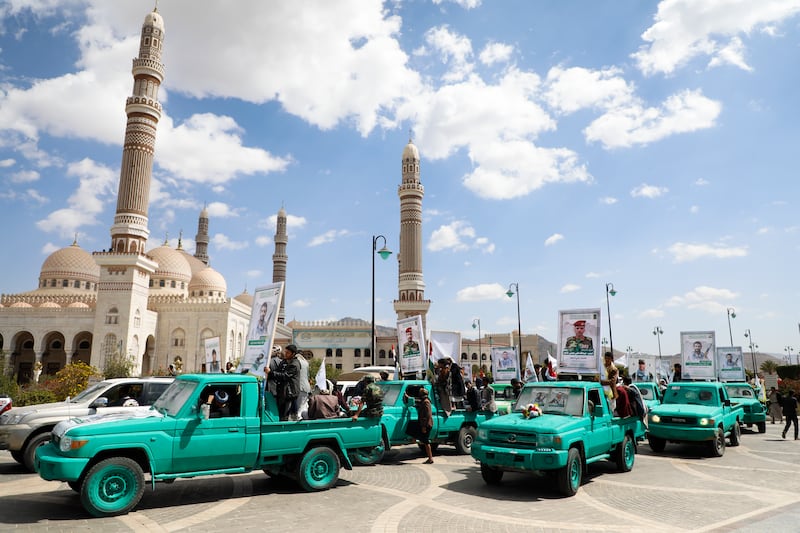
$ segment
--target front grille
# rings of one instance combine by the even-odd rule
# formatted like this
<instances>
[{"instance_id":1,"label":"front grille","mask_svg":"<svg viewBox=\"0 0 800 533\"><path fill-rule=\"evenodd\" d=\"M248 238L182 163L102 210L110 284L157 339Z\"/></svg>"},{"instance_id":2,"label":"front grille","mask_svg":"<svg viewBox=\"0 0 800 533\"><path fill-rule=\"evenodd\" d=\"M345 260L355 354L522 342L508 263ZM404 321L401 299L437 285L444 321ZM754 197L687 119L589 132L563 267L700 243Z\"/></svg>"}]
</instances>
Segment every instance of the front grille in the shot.
<instances>
[{"instance_id":1,"label":"front grille","mask_svg":"<svg viewBox=\"0 0 800 533\"><path fill-rule=\"evenodd\" d=\"M492 430L489 434L489 439L490 443L500 445L512 445L516 447L526 447L535 448L537 441L536 434L532 433L521 433L509 431Z\"/></svg>"},{"instance_id":2,"label":"front grille","mask_svg":"<svg viewBox=\"0 0 800 533\"><path fill-rule=\"evenodd\" d=\"M696 425L697 421L696 417L692 417L688 416L687 417L673 416L662 416L661 419L662 423L665 423L681 425Z\"/></svg>"}]
</instances>

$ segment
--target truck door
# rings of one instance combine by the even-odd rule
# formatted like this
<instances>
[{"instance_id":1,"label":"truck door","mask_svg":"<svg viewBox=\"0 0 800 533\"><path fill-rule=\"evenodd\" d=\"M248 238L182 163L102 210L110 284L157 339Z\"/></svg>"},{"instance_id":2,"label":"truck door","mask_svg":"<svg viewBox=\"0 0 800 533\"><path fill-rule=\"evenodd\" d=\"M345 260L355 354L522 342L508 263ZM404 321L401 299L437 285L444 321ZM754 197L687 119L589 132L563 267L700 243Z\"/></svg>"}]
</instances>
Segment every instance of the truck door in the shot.
<instances>
[{"instance_id":1,"label":"truck door","mask_svg":"<svg viewBox=\"0 0 800 533\"><path fill-rule=\"evenodd\" d=\"M612 427L611 420L613 416L609 409L609 405L604 394L601 395L599 389L595 388L588 391L588 398L596 406L602 406L602 414L596 409L596 416L590 419L589 429L585 443L586 453L587 457L593 457L600 454L608 452L612 434Z\"/></svg>"},{"instance_id":2,"label":"truck door","mask_svg":"<svg viewBox=\"0 0 800 533\"><path fill-rule=\"evenodd\" d=\"M202 404L216 392L222 392L228 395L227 410L219 412L220 416L204 419L194 411L188 416L178 420L173 447L173 467L175 472L203 471L251 465L255 463L255 457L248 458L246 452L246 419L243 415L243 398L241 385L224 384L219 386L207 385L201 392L198 404Z\"/></svg>"}]
</instances>

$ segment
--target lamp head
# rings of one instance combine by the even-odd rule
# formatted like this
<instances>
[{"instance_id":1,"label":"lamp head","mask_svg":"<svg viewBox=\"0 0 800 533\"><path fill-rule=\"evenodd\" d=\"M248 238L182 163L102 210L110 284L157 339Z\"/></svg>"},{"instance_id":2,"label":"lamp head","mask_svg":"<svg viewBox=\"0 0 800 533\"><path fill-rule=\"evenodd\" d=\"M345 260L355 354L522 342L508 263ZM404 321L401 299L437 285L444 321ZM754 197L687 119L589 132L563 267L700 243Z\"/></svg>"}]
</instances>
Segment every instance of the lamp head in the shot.
<instances>
[{"instance_id":1,"label":"lamp head","mask_svg":"<svg viewBox=\"0 0 800 533\"><path fill-rule=\"evenodd\" d=\"M506 294L510 299L515 293L510 288L506 293Z\"/></svg>"},{"instance_id":2,"label":"lamp head","mask_svg":"<svg viewBox=\"0 0 800 533\"><path fill-rule=\"evenodd\" d=\"M377 252L380 257L385 260L392 254L392 251L390 250L384 245L384 247L382 248Z\"/></svg>"}]
</instances>

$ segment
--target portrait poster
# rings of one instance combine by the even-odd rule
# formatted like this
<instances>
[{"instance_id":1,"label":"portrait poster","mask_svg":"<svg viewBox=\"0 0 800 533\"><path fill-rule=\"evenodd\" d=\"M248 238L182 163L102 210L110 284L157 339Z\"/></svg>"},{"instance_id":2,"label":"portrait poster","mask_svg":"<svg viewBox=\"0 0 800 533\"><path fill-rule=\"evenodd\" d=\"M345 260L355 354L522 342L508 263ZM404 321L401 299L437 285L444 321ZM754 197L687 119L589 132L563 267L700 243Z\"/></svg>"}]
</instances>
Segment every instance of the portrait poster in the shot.
<instances>
[{"instance_id":1,"label":"portrait poster","mask_svg":"<svg viewBox=\"0 0 800 533\"><path fill-rule=\"evenodd\" d=\"M426 346L422 324L422 318L419 314L415 316L398 320L397 324L398 346L400 347L399 356L401 373L424 372L426 360L425 347Z\"/></svg>"},{"instance_id":2,"label":"portrait poster","mask_svg":"<svg viewBox=\"0 0 800 533\"><path fill-rule=\"evenodd\" d=\"M659 375L659 369L656 364L656 358L652 356L646 356L639 353L632 353L629 359L628 373L633 382L654 382Z\"/></svg>"},{"instance_id":3,"label":"portrait poster","mask_svg":"<svg viewBox=\"0 0 800 533\"><path fill-rule=\"evenodd\" d=\"M577 374L587 374L600 375L602 367L600 349L600 339L601 313L599 308L589 309L565 310L559 311L558 330L558 367L560 373Z\"/></svg>"},{"instance_id":4,"label":"portrait poster","mask_svg":"<svg viewBox=\"0 0 800 533\"><path fill-rule=\"evenodd\" d=\"M511 380L520 376L519 371L520 365L515 347L491 346L492 375L494 383L510 383Z\"/></svg>"},{"instance_id":5,"label":"portrait poster","mask_svg":"<svg viewBox=\"0 0 800 533\"><path fill-rule=\"evenodd\" d=\"M719 381L746 381L746 377L744 363L742 347L716 347L716 359Z\"/></svg>"},{"instance_id":6,"label":"portrait poster","mask_svg":"<svg viewBox=\"0 0 800 533\"><path fill-rule=\"evenodd\" d=\"M204 338L205 359L206 369L206 373L221 373L221 360L220 337Z\"/></svg>"},{"instance_id":7,"label":"portrait poster","mask_svg":"<svg viewBox=\"0 0 800 533\"><path fill-rule=\"evenodd\" d=\"M271 354L278 314L283 288L283 281L256 288L254 292L253 305L243 359L238 368L239 373L245 370L255 375L264 376L264 369L268 365Z\"/></svg>"},{"instance_id":8,"label":"portrait poster","mask_svg":"<svg viewBox=\"0 0 800 533\"><path fill-rule=\"evenodd\" d=\"M681 332L680 334L682 361L682 379L686 380L705 379L716 379L715 362L715 332L711 331L697 331L695 332Z\"/></svg>"}]
</instances>

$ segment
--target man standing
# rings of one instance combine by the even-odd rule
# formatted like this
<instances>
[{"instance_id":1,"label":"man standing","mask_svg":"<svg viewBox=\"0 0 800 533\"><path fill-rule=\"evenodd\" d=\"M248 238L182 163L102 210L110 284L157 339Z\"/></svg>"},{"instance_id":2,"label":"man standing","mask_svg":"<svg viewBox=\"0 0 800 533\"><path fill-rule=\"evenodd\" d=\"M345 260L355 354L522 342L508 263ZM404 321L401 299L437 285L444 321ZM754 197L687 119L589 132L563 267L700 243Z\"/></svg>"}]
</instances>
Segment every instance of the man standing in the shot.
<instances>
[{"instance_id":1,"label":"man standing","mask_svg":"<svg viewBox=\"0 0 800 533\"><path fill-rule=\"evenodd\" d=\"M299 362L296 358L297 349L295 345L291 344L284 349L284 355L282 360L278 366L277 370L273 371L267 368L267 379L275 382L280 419L283 420L296 419L296 415L293 410L294 402L297 397L299 389L299 382L300 366Z\"/></svg>"},{"instance_id":2,"label":"man standing","mask_svg":"<svg viewBox=\"0 0 800 533\"><path fill-rule=\"evenodd\" d=\"M406 355L412 354L419 353L419 346L417 342L413 338L413 331L411 327L407 327L405 331L406 337L406 341L403 346L403 354Z\"/></svg>"},{"instance_id":3,"label":"man standing","mask_svg":"<svg viewBox=\"0 0 800 533\"><path fill-rule=\"evenodd\" d=\"M301 353L297 353L296 358L300 365L300 370L298 378L299 387L296 402L296 415L298 419L303 419L303 412L307 415L309 394L311 390L309 375L309 363Z\"/></svg>"},{"instance_id":4,"label":"man standing","mask_svg":"<svg viewBox=\"0 0 800 533\"><path fill-rule=\"evenodd\" d=\"M612 352L605 352L604 359L607 379L601 380L601 384L609 387L611 395L609 401L610 406L612 413L616 408L616 400L618 396L617 388L617 384L619 376L619 372L614 362Z\"/></svg>"},{"instance_id":5,"label":"man standing","mask_svg":"<svg viewBox=\"0 0 800 533\"><path fill-rule=\"evenodd\" d=\"M574 331L574 335L567 338L565 348L567 351L572 352L593 351L593 342L591 338L585 336L585 330L586 320L578 320L573 323Z\"/></svg>"},{"instance_id":6,"label":"man standing","mask_svg":"<svg viewBox=\"0 0 800 533\"><path fill-rule=\"evenodd\" d=\"M794 439L798 441L798 419L797 412L798 402L794 390L790 390L784 398L782 406L783 410L783 414L786 418L786 423L782 434L782 438L786 439L786 434L792 424L794 424Z\"/></svg>"}]
</instances>

